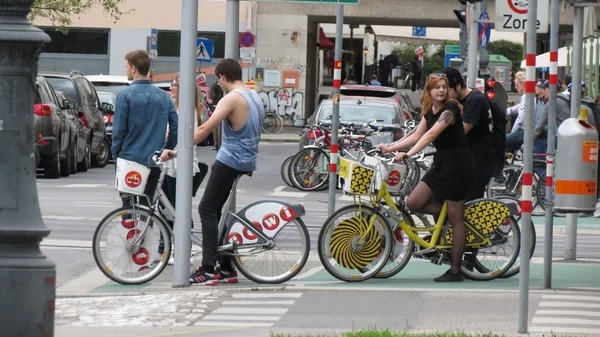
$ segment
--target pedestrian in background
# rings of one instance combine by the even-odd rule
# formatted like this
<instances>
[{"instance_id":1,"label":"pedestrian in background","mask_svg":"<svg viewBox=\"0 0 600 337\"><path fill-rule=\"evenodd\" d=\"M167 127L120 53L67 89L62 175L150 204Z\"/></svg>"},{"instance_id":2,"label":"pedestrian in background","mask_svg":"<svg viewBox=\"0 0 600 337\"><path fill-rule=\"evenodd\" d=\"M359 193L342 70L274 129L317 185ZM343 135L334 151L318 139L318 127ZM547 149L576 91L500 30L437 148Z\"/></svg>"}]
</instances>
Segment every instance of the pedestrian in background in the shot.
<instances>
[{"instance_id":1,"label":"pedestrian in background","mask_svg":"<svg viewBox=\"0 0 600 337\"><path fill-rule=\"evenodd\" d=\"M223 90L220 85L219 83L219 79L217 78L212 84L210 89L209 96L212 101L212 106L210 107L213 113L215 109L220 100L222 99L224 95ZM214 150L218 150L218 145L217 132L213 132L212 135Z\"/></svg>"}]
</instances>

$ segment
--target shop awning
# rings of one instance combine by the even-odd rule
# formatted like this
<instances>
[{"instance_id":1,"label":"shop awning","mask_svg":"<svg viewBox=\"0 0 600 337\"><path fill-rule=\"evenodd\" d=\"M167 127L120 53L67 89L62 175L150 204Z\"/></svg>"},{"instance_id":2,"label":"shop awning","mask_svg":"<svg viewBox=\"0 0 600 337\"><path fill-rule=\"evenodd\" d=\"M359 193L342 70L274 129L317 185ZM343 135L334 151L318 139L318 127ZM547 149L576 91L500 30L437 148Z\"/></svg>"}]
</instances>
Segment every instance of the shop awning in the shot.
<instances>
[{"instance_id":1,"label":"shop awning","mask_svg":"<svg viewBox=\"0 0 600 337\"><path fill-rule=\"evenodd\" d=\"M318 44L321 49L334 49L335 45L329 40L323 30L323 28L320 28L320 31L319 40Z\"/></svg>"}]
</instances>

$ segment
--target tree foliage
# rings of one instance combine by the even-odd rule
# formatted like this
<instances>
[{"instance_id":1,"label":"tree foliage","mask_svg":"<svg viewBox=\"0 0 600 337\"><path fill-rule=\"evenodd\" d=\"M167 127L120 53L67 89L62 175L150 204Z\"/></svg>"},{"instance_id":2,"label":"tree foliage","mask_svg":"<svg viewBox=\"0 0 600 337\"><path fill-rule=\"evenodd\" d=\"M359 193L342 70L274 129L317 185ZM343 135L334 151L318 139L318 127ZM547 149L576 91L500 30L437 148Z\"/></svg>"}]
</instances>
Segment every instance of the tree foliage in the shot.
<instances>
[{"instance_id":1,"label":"tree foliage","mask_svg":"<svg viewBox=\"0 0 600 337\"><path fill-rule=\"evenodd\" d=\"M72 24L72 18L89 12L94 7L101 7L104 11L115 22L120 19L123 15L127 14L131 11L122 11L119 7L124 4L127 0L36 0L32 5L29 19L32 21L37 18L45 18L51 21L60 31L67 32L67 27Z\"/></svg>"},{"instance_id":2,"label":"tree foliage","mask_svg":"<svg viewBox=\"0 0 600 337\"><path fill-rule=\"evenodd\" d=\"M423 45L424 53L424 68L423 70L425 74L440 72L444 67L445 51L445 45L459 45L459 41L444 40L437 50L430 56L428 52L429 45ZM397 55L400 60L400 64L404 65L412 60L415 54L414 50L418 47L416 42L409 42L409 43L398 45L392 49L392 54Z\"/></svg>"},{"instance_id":3,"label":"tree foliage","mask_svg":"<svg viewBox=\"0 0 600 337\"><path fill-rule=\"evenodd\" d=\"M512 62L512 69L513 73L517 73L520 68L521 62L523 59L523 45L515 42L504 40L495 40L497 41L492 41L488 44L487 49L488 53L496 55L502 55L508 59Z\"/></svg>"}]
</instances>

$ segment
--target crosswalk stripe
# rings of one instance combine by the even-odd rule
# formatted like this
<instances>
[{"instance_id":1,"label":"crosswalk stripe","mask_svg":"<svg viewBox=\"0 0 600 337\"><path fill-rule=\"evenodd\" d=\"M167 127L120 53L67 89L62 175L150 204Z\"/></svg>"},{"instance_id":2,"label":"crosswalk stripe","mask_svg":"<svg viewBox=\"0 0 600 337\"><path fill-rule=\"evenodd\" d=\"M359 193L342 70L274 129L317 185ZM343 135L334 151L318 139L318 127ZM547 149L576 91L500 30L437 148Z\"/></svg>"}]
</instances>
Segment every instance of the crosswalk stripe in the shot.
<instances>
[{"instance_id":1,"label":"crosswalk stripe","mask_svg":"<svg viewBox=\"0 0 600 337\"><path fill-rule=\"evenodd\" d=\"M573 308L577 307L594 308L600 308L600 303L596 304L597 303L588 303L568 302L540 302L539 306L542 307L556 307Z\"/></svg>"},{"instance_id":2,"label":"crosswalk stripe","mask_svg":"<svg viewBox=\"0 0 600 337\"><path fill-rule=\"evenodd\" d=\"M530 327L528 332L541 333L562 333L573 334L577 333L582 334L600 334L600 329L592 328L558 327Z\"/></svg>"},{"instance_id":3,"label":"crosswalk stripe","mask_svg":"<svg viewBox=\"0 0 600 337\"><path fill-rule=\"evenodd\" d=\"M291 300L271 301L241 301L237 301L233 300L235 301L225 301L221 304L226 305L278 305L293 305L295 301Z\"/></svg>"},{"instance_id":4,"label":"crosswalk stripe","mask_svg":"<svg viewBox=\"0 0 600 337\"><path fill-rule=\"evenodd\" d=\"M543 298L546 299L558 299L573 300L592 301L596 301L600 302L600 296L598 295L568 295L563 295L553 294L551 295L544 295Z\"/></svg>"},{"instance_id":5,"label":"crosswalk stripe","mask_svg":"<svg viewBox=\"0 0 600 337\"><path fill-rule=\"evenodd\" d=\"M265 315L284 314L289 310L286 308L275 308L253 307L236 308L230 307L221 307L214 310L212 314L252 314Z\"/></svg>"},{"instance_id":6,"label":"crosswalk stripe","mask_svg":"<svg viewBox=\"0 0 600 337\"><path fill-rule=\"evenodd\" d=\"M204 317L203 320L218 320L249 321L275 321L279 320L282 316L265 316L261 315L259 316L226 315L217 315L211 314Z\"/></svg>"},{"instance_id":7,"label":"crosswalk stripe","mask_svg":"<svg viewBox=\"0 0 600 337\"><path fill-rule=\"evenodd\" d=\"M591 319L569 318L545 317L534 317L532 321L533 324L556 324L563 325L567 324L588 325L596 325L600 326L600 321L596 319Z\"/></svg>"},{"instance_id":8,"label":"crosswalk stripe","mask_svg":"<svg viewBox=\"0 0 600 337\"><path fill-rule=\"evenodd\" d=\"M537 310L535 315L547 315L564 316L568 315L577 316L583 316L600 317L600 311L584 311L564 310Z\"/></svg>"},{"instance_id":9,"label":"crosswalk stripe","mask_svg":"<svg viewBox=\"0 0 600 337\"><path fill-rule=\"evenodd\" d=\"M286 298L300 298L302 294L300 293L236 293L232 294L233 299L234 298L279 298L277 297Z\"/></svg>"},{"instance_id":10,"label":"crosswalk stripe","mask_svg":"<svg viewBox=\"0 0 600 337\"><path fill-rule=\"evenodd\" d=\"M222 321L206 321L202 320L195 323L194 326L212 326L223 327L225 323L227 325L225 326L234 327L270 327L274 324L272 323L249 322L226 322L226 323Z\"/></svg>"}]
</instances>

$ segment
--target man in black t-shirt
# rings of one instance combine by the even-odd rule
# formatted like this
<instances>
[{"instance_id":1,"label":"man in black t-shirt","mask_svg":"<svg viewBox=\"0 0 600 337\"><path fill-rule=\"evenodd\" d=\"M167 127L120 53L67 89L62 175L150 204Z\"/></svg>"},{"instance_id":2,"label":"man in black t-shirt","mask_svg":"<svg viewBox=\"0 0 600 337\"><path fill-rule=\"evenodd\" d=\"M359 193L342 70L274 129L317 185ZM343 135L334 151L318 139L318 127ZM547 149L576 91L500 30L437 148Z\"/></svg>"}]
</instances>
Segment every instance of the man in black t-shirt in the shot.
<instances>
[{"instance_id":1,"label":"man in black t-shirt","mask_svg":"<svg viewBox=\"0 0 600 337\"><path fill-rule=\"evenodd\" d=\"M491 161L488 155L490 146L490 141L493 128L493 120L490 106L486 97L482 92L467 87L463 78L459 71L454 68L449 67L441 70L447 77L449 84L448 93L453 98L459 100L463 108L463 113L462 118L469 148L473 157L476 168L476 176L474 181L467 191L466 202L483 197L485 189L491 177Z\"/></svg>"}]
</instances>

